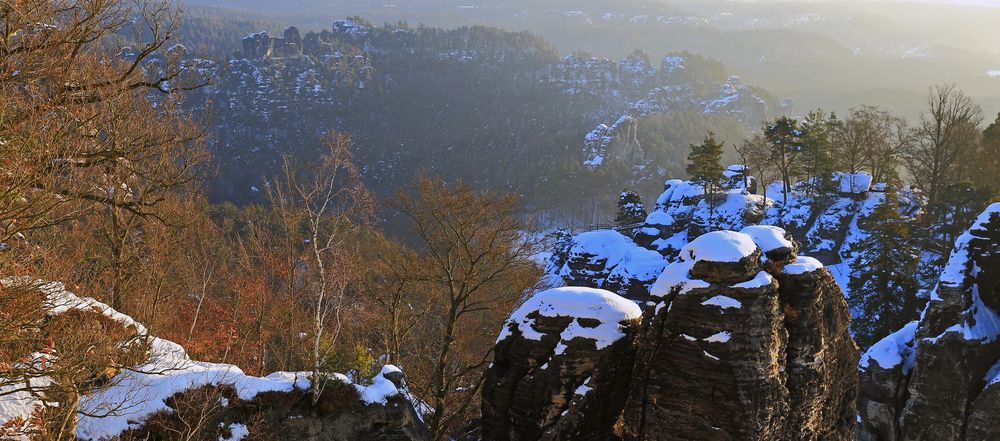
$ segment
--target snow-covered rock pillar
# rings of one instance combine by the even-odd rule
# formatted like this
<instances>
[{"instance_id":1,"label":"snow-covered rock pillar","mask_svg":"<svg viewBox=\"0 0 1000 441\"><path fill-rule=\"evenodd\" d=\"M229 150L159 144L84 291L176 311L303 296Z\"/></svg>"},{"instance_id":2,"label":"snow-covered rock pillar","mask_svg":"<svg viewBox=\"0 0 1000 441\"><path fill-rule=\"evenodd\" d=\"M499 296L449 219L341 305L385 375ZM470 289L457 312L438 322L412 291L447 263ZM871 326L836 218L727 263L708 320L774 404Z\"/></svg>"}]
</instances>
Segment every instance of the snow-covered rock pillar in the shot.
<instances>
[{"instance_id":1,"label":"snow-covered rock pillar","mask_svg":"<svg viewBox=\"0 0 1000 441\"><path fill-rule=\"evenodd\" d=\"M849 315L843 295L827 271L814 259L796 256L796 246L779 227L750 227L743 232L721 231L704 234L680 250L680 261L667 267L652 288L638 345L630 394L624 415L625 439L687 440L851 440L855 410L857 348L847 330Z\"/></svg>"},{"instance_id":2,"label":"snow-covered rock pillar","mask_svg":"<svg viewBox=\"0 0 1000 441\"><path fill-rule=\"evenodd\" d=\"M634 379L624 417L626 439L713 440L744 439L778 439L788 410L788 396L781 370L786 339L776 281L760 266L761 253L749 235L728 231L704 234L680 250L681 261L668 266L653 287L647 313L649 323L645 325L639 341Z\"/></svg>"},{"instance_id":3,"label":"snow-covered rock pillar","mask_svg":"<svg viewBox=\"0 0 1000 441\"><path fill-rule=\"evenodd\" d=\"M551 440L610 439L615 421L621 413L626 397L634 358L632 341L641 319L641 309L633 302L608 291L589 288L557 288L537 293L511 315L498 339L493 362L487 372L483 388L482 431L484 440Z\"/></svg>"}]
</instances>

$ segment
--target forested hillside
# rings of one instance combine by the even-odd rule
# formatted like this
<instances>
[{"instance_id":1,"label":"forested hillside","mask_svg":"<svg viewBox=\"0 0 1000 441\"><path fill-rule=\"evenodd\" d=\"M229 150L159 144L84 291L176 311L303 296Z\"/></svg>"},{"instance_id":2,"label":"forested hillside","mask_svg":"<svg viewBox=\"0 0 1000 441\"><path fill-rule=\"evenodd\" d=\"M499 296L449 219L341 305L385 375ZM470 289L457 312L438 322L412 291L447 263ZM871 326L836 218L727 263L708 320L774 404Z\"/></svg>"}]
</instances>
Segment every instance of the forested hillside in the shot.
<instances>
[{"instance_id":1,"label":"forested hillside","mask_svg":"<svg viewBox=\"0 0 1000 441\"><path fill-rule=\"evenodd\" d=\"M426 0L396 4L361 3L350 0L280 2L232 0L188 0L238 9L251 9L313 29L327 28L328 16L362 15L377 23L404 21L446 28L479 24L535 32L565 51L588 51L602 57L622 57L623 50L642 49L657 59L671 52L688 51L719 59L749 82L794 99L804 108L822 107L842 112L862 101L887 108L909 118L916 117L927 84L955 82L992 113L1000 110L1000 97L996 92L999 79L988 72L1000 70L1000 54L995 47L1000 9L981 7L962 7L915 1L783 1L627 0L612 2L593 0L506 1L500 4L490 0Z\"/></svg>"},{"instance_id":2,"label":"forested hillside","mask_svg":"<svg viewBox=\"0 0 1000 441\"><path fill-rule=\"evenodd\" d=\"M624 183L652 193L665 177L682 173L685 150L710 128L734 143L765 118L789 106L731 76L719 62L682 52L657 61L640 51L618 61L578 54L563 56L537 36L482 27L448 30L400 25L378 27L357 18L334 22L332 28L318 33L291 33L302 42L290 53L267 49L271 38L258 33L242 43L264 45L264 51L242 51L217 63L211 71L213 86L194 92L187 105L205 112L211 122L211 142L220 175L213 185L215 199L242 202L261 201L259 191L282 154L304 158L314 155L318 135L332 128L352 135L365 180L382 194L426 171L450 178L461 178L481 188L503 188L521 194L532 205L550 210L571 209L586 223L607 215L614 202L603 197ZM617 121L626 114L638 121L637 141L643 157L610 159L597 168L584 165L595 153L587 140L596 125ZM579 202L592 206L580 214Z\"/></svg>"}]
</instances>

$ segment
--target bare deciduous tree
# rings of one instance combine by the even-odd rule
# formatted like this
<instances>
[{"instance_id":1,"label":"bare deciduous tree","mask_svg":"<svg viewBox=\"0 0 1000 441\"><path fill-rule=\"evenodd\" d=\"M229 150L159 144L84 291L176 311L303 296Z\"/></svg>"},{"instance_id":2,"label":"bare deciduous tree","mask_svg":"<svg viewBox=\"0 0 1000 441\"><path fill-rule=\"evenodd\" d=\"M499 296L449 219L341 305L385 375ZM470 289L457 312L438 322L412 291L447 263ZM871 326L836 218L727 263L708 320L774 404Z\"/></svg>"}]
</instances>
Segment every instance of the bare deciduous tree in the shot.
<instances>
[{"instance_id":1,"label":"bare deciduous tree","mask_svg":"<svg viewBox=\"0 0 1000 441\"><path fill-rule=\"evenodd\" d=\"M438 178L421 177L415 182L416 198L404 192L397 194L394 206L412 222L412 236L422 257L410 260L407 271L415 281L425 284L434 303L434 309L428 316L426 347L428 372L412 383L419 396L425 397L432 410L427 422L436 440L444 439L464 421L481 387L483 374L496 333L508 313L538 278L540 270L530 259L536 248L530 229L518 213L515 197L491 192L477 193L469 186L460 182L452 188Z\"/></svg>"},{"instance_id":2,"label":"bare deciduous tree","mask_svg":"<svg viewBox=\"0 0 1000 441\"><path fill-rule=\"evenodd\" d=\"M960 167L959 160L967 150L973 147L979 135L978 128L982 121L981 109L963 92L953 85L933 87L927 98L927 107L914 131L912 142L905 148L903 157L914 184L924 192L931 207L937 202L944 186L958 178Z\"/></svg>"},{"instance_id":3,"label":"bare deciduous tree","mask_svg":"<svg viewBox=\"0 0 1000 441\"><path fill-rule=\"evenodd\" d=\"M307 302L312 312L311 367L313 373L312 390L314 403L318 401L324 384L322 378L323 362L334 348L341 329L341 316L347 301L346 294L348 287L357 277L359 264L353 252L344 243L358 226L368 223L373 215L374 204L359 176L350 151L350 137L336 133L330 133L323 139L324 153L312 167L295 166L289 157L285 157L282 179L267 185L268 199L278 215L285 219L302 219L302 225L287 225L286 229L301 228L304 232L304 254L301 261L305 266L303 300ZM298 283L293 278L290 283Z\"/></svg>"}]
</instances>

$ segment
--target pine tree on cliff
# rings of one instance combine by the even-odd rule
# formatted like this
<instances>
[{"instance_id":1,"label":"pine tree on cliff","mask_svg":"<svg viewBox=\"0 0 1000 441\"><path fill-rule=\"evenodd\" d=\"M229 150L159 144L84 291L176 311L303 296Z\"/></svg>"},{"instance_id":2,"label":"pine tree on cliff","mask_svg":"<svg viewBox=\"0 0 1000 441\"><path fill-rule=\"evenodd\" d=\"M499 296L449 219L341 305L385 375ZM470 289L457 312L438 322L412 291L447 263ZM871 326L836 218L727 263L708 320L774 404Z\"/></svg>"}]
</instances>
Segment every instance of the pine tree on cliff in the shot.
<instances>
[{"instance_id":1,"label":"pine tree on cliff","mask_svg":"<svg viewBox=\"0 0 1000 441\"><path fill-rule=\"evenodd\" d=\"M835 170L835 147L832 141L832 134L840 124L835 114L826 114L821 108L809 113L801 124L802 139L802 170L805 174L808 181L807 189L814 194L822 194L832 189L832 175Z\"/></svg>"},{"instance_id":2,"label":"pine tree on cliff","mask_svg":"<svg viewBox=\"0 0 1000 441\"><path fill-rule=\"evenodd\" d=\"M624 190L620 195L618 203L618 210L615 221L616 225L629 225L644 222L648 214L639 194L634 191L628 190Z\"/></svg>"},{"instance_id":3,"label":"pine tree on cliff","mask_svg":"<svg viewBox=\"0 0 1000 441\"><path fill-rule=\"evenodd\" d=\"M886 201L878 206L866 220L869 225L871 236L854 248L858 257L851 265L852 278L849 285L850 291L848 300L852 310L865 312L854 317L851 324L856 340L861 347L865 348L918 317L921 304L916 295L919 288L917 277L919 254L911 239L909 222L898 213L898 201L893 191L886 191Z\"/></svg>"},{"instance_id":4,"label":"pine tree on cliff","mask_svg":"<svg viewBox=\"0 0 1000 441\"><path fill-rule=\"evenodd\" d=\"M716 141L714 133L710 131L700 145L691 145L686 171L690 175L691 179L704 187L707 201L710 208L709 223L714 216L714 210L716 203L716 196L720 189L720 181L724 170L721 164L721 160L723 149L723 143Z\"/></svg>"},{"instance_id":5,"label":"pine tree on cliff","mask_svg":"<svg viewBox=\"0 0 1000 441\"><path fill-rule=\"evenodd\" d=\"M787 117L781 117L773 122L765 124L763 131L765 136L769 143L769 156L774 166L780 174L783 186L783 193L782 204L787 206L787 196L791 189L792 180L799 166L798 157L803 151L802 131L797 120Z\"/></svg>"}]
</instances>

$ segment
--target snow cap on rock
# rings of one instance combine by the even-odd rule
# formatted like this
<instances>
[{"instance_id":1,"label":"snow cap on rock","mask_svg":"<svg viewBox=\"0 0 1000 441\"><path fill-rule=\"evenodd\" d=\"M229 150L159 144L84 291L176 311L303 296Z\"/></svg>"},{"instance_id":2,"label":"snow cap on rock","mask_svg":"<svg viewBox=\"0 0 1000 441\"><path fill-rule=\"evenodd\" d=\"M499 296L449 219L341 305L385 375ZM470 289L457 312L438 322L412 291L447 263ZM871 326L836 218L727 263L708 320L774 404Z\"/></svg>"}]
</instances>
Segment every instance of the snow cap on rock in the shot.
<instances>
[{"instance_id":1,"label":"snow cap on rock","mask_svg":"<svg viewBox=\"0 0 1000 441\"><path fill-rule=\"evenodd\" d=\"M761 249L765 253L782 248L793 248L794 244L790 240L786 238L787 234L783 228L767 225L755 225L744 228L741 232L751 237L754 243L756 243Z\"/></svg>"},{"instance_id":2,"label":"snow cap on rock","mask_svg":"<svg viewBox=\"0 0 1000 441\"><path fill-rule=\"evenodd\" d=\"M815 272L825 267L824 265L816 259L808 256L800 256L792 263L785 266L783 270L784 274L798 275Z\"/></svg>"},{"instance_id":3,"label":"snow cap on rock","mask_svg":"<svg viewBox=\"0 0 1000 441\"><path fill-rule=\"evenodd\" d=\"M503 341L511 335L512 329L517 329L525 339L540 340L543 334L533 328L536 316L551 317L570 317L575 319L561 334L561 342L566 343L577 337L594 340L598 349L604 348L625 336L621 329L621 322L641 319L642 312L638 305L631 301L609 291L599 289L579 287L564 287L546 290L535 294L511 314L499 336L497 342ZM578 319L591 319L600 322L596 327L589 323L585 326L580 323Z\"/></svg>"},{"instance_id":4,"label":"snow cap on rock","mask_svg":"<svg viewBox=\"0 0 1000 441\"><path fill-rule=\"evenodd\" d=\"M783 229L779 227L767 225L755 225L744 228L741 232L750 236L757 245L766 255L770 261L783 263L791 261L796 258L797 247L796 243L791 240L790 235Z\"/></svg>"},{"instance_id":5,"label":"snow cap on rock","mask_svg":"<svg viewBox=\"0 0 1000 441\"><path fill-rule=\"evenodd\" d=\"M681 260L698 262L702 261L711 262L737 262L752 255L758 249L750 235L731 231L715 231L700 236L681 249L680 256Z\"/></svg>"}]
</instances>

